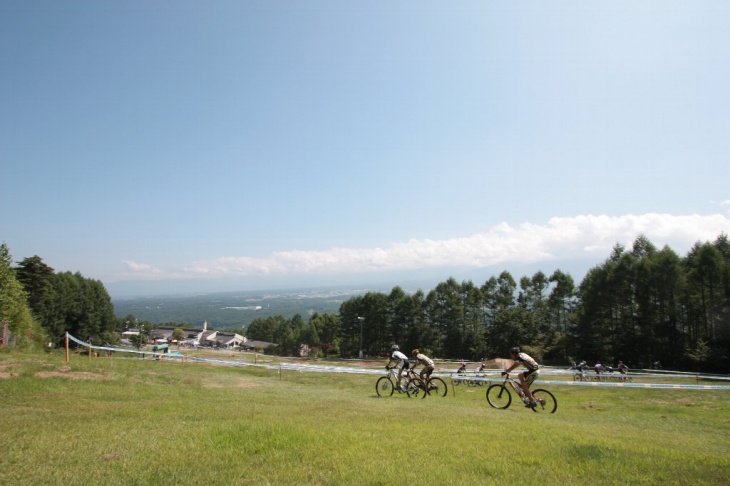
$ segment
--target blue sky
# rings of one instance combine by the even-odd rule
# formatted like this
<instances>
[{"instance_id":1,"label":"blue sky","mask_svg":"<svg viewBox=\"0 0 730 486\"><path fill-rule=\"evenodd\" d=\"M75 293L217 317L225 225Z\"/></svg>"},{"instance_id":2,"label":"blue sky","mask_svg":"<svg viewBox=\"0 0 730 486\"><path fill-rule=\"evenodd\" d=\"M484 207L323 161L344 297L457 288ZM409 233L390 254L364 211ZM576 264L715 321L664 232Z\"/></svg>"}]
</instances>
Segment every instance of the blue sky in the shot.
<instances>
[{"instance_id":1,"label":"blue sky","mask_svg":"<svg viewBox=\"0 0 730 486\"><path fill-rule=\"evenodd\" d=\"M378 277L397 282L419 274L485 280L501 271L533 266L550 274L555 268L584 269L604 261L616 243L628 245L641 234L684 255L691 245L730 232L730 37L730 3L723 1L499 2L363 1L38 1L6 0L0 3L0 235L16 261L36 254L57 271L73 271L102 281L113 295L136 290L160 293L181 288L208 290L369 281Z\"/></svg>"}]
</instances>

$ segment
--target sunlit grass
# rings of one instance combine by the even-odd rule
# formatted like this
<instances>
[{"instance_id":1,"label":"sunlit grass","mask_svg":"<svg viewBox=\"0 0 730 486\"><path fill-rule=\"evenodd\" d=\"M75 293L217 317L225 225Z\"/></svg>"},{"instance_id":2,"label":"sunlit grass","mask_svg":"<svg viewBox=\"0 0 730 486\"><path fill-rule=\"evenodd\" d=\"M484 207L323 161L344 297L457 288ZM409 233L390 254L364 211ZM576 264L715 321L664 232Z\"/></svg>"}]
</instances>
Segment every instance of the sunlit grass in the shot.
<instances>
[{"instance_id":1,"label":"sunlit grass","mask_svg":"<svg viewBox=\"0 0 730 486\"><path fill-rule=\"evenodd\" d=\"M382 399L375 396L375 375L324 374L153 361L93 359L75 356L67 364L62 355L22 355L0 352L0 412L4 421L0 444L0 484L353 484L374 485L400 483L453 484L503 484L515 482L542 484L729 484L730 480L730 392L720 391L656 390L548 386L560 401L555 415L534 414L515 402L507 411L491 409L484 399L485 387L460 388L445 398L408 399L404 394Z\"/></svg>"}]
</instances>

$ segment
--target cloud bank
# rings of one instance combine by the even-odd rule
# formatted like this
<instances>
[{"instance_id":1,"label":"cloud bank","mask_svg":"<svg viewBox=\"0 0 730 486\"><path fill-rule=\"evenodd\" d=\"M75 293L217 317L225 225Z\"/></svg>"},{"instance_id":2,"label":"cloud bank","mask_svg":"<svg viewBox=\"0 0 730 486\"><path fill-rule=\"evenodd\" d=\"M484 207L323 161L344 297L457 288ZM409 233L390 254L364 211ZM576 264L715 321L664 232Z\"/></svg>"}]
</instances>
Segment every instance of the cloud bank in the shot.
<instances>
[{"instance_id":1,"label":"cloud bank","mask_svg":"<svg viewBox=\"0 0 730 486\"><path fill-rule=\"evenodd\" d=\"M163 269L159 269L147 264L139 263L129 260L124 260L122 261L130 270L139 274L155 274L159 275L164 273Z\"/></svg>"},{"instance_id":2,"label":"cloud bank","mask_svg":"<svg viewBox=\"0 0 730 486\"><path fill-rule=\"evenodd\" d=\"M659 248L667 245L682 256L697 242L712 241L722 233L730 234L730 219L722 215L695 215L679 216L652 213L641 215L628 215L615 217L586 215L552 218L545 224L523 223L515 227L503 222L483 233L444 240L415 239L375 248L333 248L317 251L305 251L295 250L272 253L264 258L241 256L227 256L211 260L196 261L172 273L162 272L150 265L126 261L129 268L134 270L137 278L180 278L301 275L306 274L322 275L351 274L366 272L409 270L442 267L456 267L479 268L511 263L526 264L552 261L593 259L598 263L609 256L613 247L618 244L629 247L639 235L644 235Z\"/></svg>"}]
</instances>

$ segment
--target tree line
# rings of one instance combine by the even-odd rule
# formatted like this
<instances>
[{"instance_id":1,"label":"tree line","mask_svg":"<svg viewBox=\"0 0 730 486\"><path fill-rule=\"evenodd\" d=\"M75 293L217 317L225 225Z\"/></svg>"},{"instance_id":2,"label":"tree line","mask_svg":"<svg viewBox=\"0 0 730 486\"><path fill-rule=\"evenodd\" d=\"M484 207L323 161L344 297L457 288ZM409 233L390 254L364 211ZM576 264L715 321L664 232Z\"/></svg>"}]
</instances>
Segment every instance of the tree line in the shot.
<instances>
[{"instance_id":1,"label":"tree line","mask_svg":"<svg viewBox=\"0 0 730 486\"><path fill-rule=\"evenodd\" d=\"M0 304L3 316L8 322L17 344L22 346L59 345L67 332L84 339L90 339L95 342L118 342L115 332L118 323L110 297L101 281L83 277L80 273L56 272L37 256L25 258L14 269L8 246L3 243L0 247Z\"/></svg>"},{"instance_id":2,"label":"tree line","mask_svg":"<svg viewBox=\"0 0 730 486\"><path fill-rule=\"evenodd\" d=\"M371 292L343 301L337 314L312 314L306 321L300 314L290 318L274 316L254 320L245 331L247 338L277 343L274 353L296 356L304 343L317 354L327 356L385 356L396 342L406 351L416 347L437 358L478 360L506 355L509 348L518 344L546 364L566 365L573 361L615 363L620 359L632 367L646 367L658 360L670 368L730 372L730 239L723 233L712 242L697 242L683 258L667 246L659 249L645 237L640 235L629 249L617 244L607 259L589 270L578 286L570 275L557 269L549 275L540 271L516 280L507 270L479 285L449 278L428 292L407 293L397 285L389 293ZM59 341L67 331L80 338L110 344L118 340L116 332L131 327L149 329L153 323L136 321L133 315L116 318L111 300L101 282L68 272L56 273L37 256L23 259L14 269L6 244L0 245L0 311L21 343Z\"/></svg>"},{"instance_id":3,"label":"tree line","mask_svg":"<svg viewBox=\"0 0 730 486\"><path fill-rule=\"evenodd\" d=\"M730 372L730 242L724 233L713 242L696 243L684 258L668 247L659 249L643 236L639 236L628 249L618 244L605 261L589 270L578 286L569 274L556 269L550 276L540 271L516 280L507 270L479 285L449 278L427 293L420 291L408 294L396 286L388 293L372 292L343 301L338 315L314 315L307 324L298 316L290 320L280 317L255 320L246 330L247 337L286 344L278 352L291 355L299 342L323 349L323 354L385 356L395 343L408 352L416 347L438 358L477 360L506 356L509 348L518 344L546 364L567 365L574 361L615 363L620 360L632 367L648 367L656 361L675 369Z\"/></svg>"}]
</instances>

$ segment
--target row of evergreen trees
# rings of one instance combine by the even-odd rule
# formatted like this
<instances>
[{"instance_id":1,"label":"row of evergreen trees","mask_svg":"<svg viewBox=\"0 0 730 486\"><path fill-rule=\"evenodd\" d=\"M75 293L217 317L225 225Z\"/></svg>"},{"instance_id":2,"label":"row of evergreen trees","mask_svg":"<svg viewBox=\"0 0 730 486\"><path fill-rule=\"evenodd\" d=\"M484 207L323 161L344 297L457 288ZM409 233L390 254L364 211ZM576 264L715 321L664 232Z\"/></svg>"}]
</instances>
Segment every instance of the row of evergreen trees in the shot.
<instances>
[{"instance_id":1,"label":"row of evergreen trees","mask_svg":"<svg viewBox=\"0 0 730 486\"><path fill-rule=\"evenodd\" d=\"M38 256L25 258L14 268L12 257L6 244L2 243L0 247L0 327L7 330L6 338L9 344L22 348L46 348L50 342L51 347L63 345L66 332L78 338L97 345L114 346L120 344L120 332L131 328L139 331L139 336L134 336L130 339L137 348L146 344L152 331L159 325L183 328L191 327L191 323L155 323L138 319L133 315L117 317L110 297L101 281L83 277L80 273L61 272L57 273Z\"/></svg>"},{"instance_id":2,"label":"row of evergreen trees","mask_svg":"<svg viewBox=\"0 0 730 486\"><path fill-rule=\"evenodd\" d=\"M94 344L109 346L119 345L121 330L134 329L140 331L140 337L132 337L131 341L138 347L146 343L152 331L159 325L179 327L191 327L190 323L154 323L144 320L138 320L133 314L117 318L110 296L101 281L83 277L80 273L62 272L57 273L38 256L25 258L14 267L8 247L3 243L0 247L0 316L8 325L14 344L20 347L34 348L63 345L66 332L78 338Z\"/></svg>"},{"instance_id":3,"label":"row of evergreen trees","mask_svg":"<svg viewBox=\"0 0 730 486\"><path fill-rule=\"evenodd\" d=\"M245 331L248 338L278 343L277 354L296 355L302 343L318 349L322 355L343 356L385 356L395 342L407 351L417 347L438 358L475 360L506 355L510 346L521 345L543 362L564 365L581 360L614 363L621 360L633 367L644 367L659 359L666 367L730 372L730 239L723 233L714 242L696 243L684 258L668 247L658 249L646 238L640 235L629 249L617 245L607 260L591 269L577 287L570 275L557 270L548 276L541 271L516 281L508 271L487 280L481 285L449 279L427 292L408 294L396 286L388 294L372 292L349 299L341 305L339 314L313 314L306 323L299 314L290 319L278 316L254 320ZM0 315L9 323L19 343L60 342L65 332L100 343L115 343L115 330L121 330L135 317L116 318L111 300L101 282L67 272L56 273L36 256L24 259L14 269L7 246L0 247ZM133 323L137 328L151 323Z\"/></svg>"},{"instance_id":4,"label":"row of evergreen trees","mask_svg":"<svg viewBox=\"0 0 730 486\"><path fill-rule=\"evenodd\" d=\"M8 246L3 243L0 247L0 314L8 324L16 345L23 347L40 347L51 343L56 346L61 343L66 332L83 339L89 339L97 343L109 343L119 341L114 331L119 326L110 297L101 281L85 278L79 273L62 272L57 273L37 256L25 258L14 269Z\"/></svg>"},{"instance_id":5,"label":"row of evergreen trees","mask_svg":"<svg viewBox=\"0 0 730 486\"><path fill-rule=\"evenodd\" d=\"M385 356L395 342L407 351L417 347L438 358L477 360L507 355L509 347L520 345L544 363L567 365L574 361L614 363L620 359L632 367L647 367L656 361L674 369L730 371L730 241L722 233L714 242L697 243L683 259L667 246L659 250L644 236L637 237L630 250L617 245L607 260L591 269L577 287L570 275L557 270L548 276L542 272L516 280L506 271L478 286L470 281L460 283L451 278L427 292L406 293L398 286L388 294L373 292L347 300L341 305L338 317L314 315L306 325L299 315L289 320L281 317L255 320L245 331L249 338L285 343L277 352L291 355L299 342L322 348L325 354L357 356L361 350L369 356Z\"/></svg>"}]
</instances>

